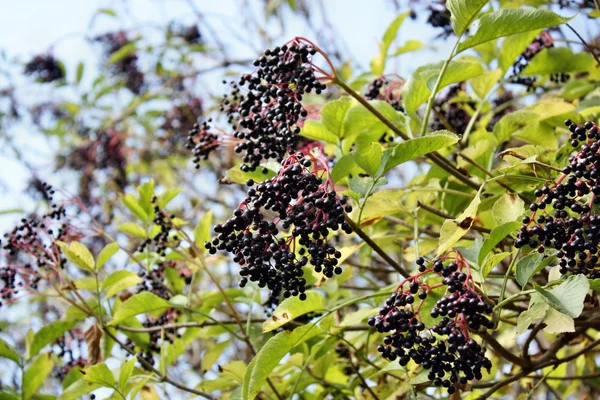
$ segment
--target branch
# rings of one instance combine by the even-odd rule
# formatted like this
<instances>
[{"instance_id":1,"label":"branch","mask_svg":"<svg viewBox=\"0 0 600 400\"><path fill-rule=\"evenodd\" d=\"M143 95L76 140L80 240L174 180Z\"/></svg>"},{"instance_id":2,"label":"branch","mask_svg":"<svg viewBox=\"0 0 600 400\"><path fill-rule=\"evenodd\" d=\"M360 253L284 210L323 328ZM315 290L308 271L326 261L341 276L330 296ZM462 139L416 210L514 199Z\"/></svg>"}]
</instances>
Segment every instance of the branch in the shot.
<instances>
[{"instance_id":1,"label":"branch","mask_svg":"<svg viewBox=\"0 0 600 400\"><path fill-rule=\"evenodd\" d=\"M492 335L487 332L480 332L479 335L491 346L493 350L501 356L508 361L512 363L520 366L525 369L530 367L531 363L529 360L523 359L517 356L509 351L500 344Z\"/></svg>"}]
</instances>

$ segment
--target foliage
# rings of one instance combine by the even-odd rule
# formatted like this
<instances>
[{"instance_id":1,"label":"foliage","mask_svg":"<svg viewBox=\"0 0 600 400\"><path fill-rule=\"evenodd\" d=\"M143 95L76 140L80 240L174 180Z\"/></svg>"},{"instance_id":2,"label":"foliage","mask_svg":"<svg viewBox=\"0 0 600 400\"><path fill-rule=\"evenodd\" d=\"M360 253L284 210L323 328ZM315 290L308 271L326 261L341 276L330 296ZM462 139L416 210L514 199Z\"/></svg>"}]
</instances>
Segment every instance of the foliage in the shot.
<instances>
[{"instance_id":1,"label":"foliage","mask_svg":"<svg viewBox=\"0 0 600 400\"><path fill-rule=\"evenodd\" d=\"M266 35L248 36L266 50L249 60L231 60L221 40L206 34L211 25L169 23L159 44L146 33L123 30L90 34L90 44L100 49L103 65L97 70L80 63L73 74L50 52L36 56L22 67L28 79L51 90L51 100L27 104L15 90L2 90L1 139L12 145L13 129L28 116L45 138L60 145L55 160L59 184L49 185L32 169L31 192L40 205L3 235L0 259L0 292L3 315L0 354L3 370L1 399L156 398L190 395L211 399L358 398L488 398L494 396L599 396L596 369L600 339L598 313L600 220L598 209L600 190L600 65L598 40L582 40L580 27L574 11L585 13L593 22L600 14L594 2L566 2L451 0L399 11L383 35L368 71L355 71L334 39L323 44L298 35L270 43ZM444 60L413 66L410 76L394 74L391 59L407 60L430 45L413 38L403 41L406 24L426 21L450 51ZM264 22L296 16L312 22L312 2L304 1L265 1ZM222 97L198 95L198 76L217 72L216 78L233 77ZM117 18L119 10L99 9L95 18ZM28 165L18 148L7 146L18 161ZM197 65L209 60L217 63L205 70ZM192 7L200 21L208 18Z\"/></svg>"}]
</instances>

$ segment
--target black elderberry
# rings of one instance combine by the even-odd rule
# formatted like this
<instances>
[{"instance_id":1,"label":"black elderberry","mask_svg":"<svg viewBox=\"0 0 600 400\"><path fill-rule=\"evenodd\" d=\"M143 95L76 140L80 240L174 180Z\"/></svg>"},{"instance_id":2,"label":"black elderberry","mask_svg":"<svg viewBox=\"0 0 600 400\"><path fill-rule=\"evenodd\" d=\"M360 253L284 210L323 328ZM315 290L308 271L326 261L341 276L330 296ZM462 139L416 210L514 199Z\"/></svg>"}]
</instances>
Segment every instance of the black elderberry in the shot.
<instances>
[{"instance_id":1,"label":"black elderberry","mask_svg":"<svg viewBox=\"0 0 600 400\"><path fill-rule=\"evenodd\" d=\"M47 83L63 79L65 77L64 68L52 55L38 55L26 64L24 70L24 74L34 76L39 82Z\"/></svg>"}]
</instances>

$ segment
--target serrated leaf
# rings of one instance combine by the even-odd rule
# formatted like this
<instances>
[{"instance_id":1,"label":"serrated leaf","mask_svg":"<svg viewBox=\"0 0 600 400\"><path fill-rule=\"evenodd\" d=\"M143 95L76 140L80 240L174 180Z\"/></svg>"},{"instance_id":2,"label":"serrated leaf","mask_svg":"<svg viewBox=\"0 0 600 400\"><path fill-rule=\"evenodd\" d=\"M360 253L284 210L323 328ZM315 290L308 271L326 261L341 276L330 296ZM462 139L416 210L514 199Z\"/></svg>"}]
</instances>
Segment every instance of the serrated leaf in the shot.
<instances>
[{"instance_id":1,"label":"serrated leaf","mask_svg":"<svg viewBox=\"0 0 600 400\"><path fill-rule=\"evenodd\" d=\"M524 212L524 201L515 194L509 193L505 193L499 200L495 202L492 208L492 215L497 223L500 225L516 221Z\"/></svg>"},{"instance_id":2,"label":"serrated leaf","mask_svg":"<svg viewBox=\"0 0 600 400\"><path fill-rule=\"evenodd\" d=\"M138 203L150 220L154 218L154 206L152 203L152 199L154 195L155 191L155 185L154 180L150 180L145 182L138 186L137 189L139 196Z\"/></svg>"},{"instance_id":3,"label":"serrated leaf","mask_svg":"<svg viewBox=\"0 0 600 400\"><path fill-rule=\"evenodd\" d=\"M201 372L204 373L211 369L211 368L225 350L231 344L230 341L223 341L225 342L218 343L208 348L204 353L202 357L201 364Z\"/></svg>"},{"instance_id":4,"label":"serrated leaf","mask_svg":"<svg viewBox=\"0 0 600 400\"><path fill-rule=\"evenodd\" d=\"M314 120L307 120L304 124L300 133L301 136L314 140L319 140L334 144L338 143L338 137L329 131L322 122Z\"/></svg>"},{"instance_id":5,"label":"serrated leaf","mask_svg":"<svg viewBox=\"0 0 600 400\"><path fill-rule=\"evenodd\" d=\"M252 360L246 370L242 387L241 396L242 400L252 400L258 394L270 373L279 363L284 356L293 348L322 333L322 328L311 324L297 328L292 331L284 331L269 339L266 343Z\"/></svg>"},{"instance_id":6,"label":"serrated leaf","mask_svg":"<svg viewBox=\"0 0 600 400\"><path fill-rule=\"evenodd\" d=\"M372 177L376 177L377 173L382 162L383 153L381 144L374 142L376 143L371 143L366 147L360 149L351 153L356 164L360 166L366 172Z\"/></svg>"},{"instance_id":7,"label":"serrated leaf","mask_svg":"<svg viewBox=\"0 0 600 400\"><path fill-rule=\"evenodd\" d=\"M310 291L306 293L307 299L303 301L296 296L293 296L283 301L273 312L272 316L263 323L262 330L263 333L269 332L282 326L298 317L311 312L325 310L324 297L318 293L313 291Z\"/></svg>"},{"instance_id":8,"label":"serrated leaf","mask_svg":"<svg viewBox=\"0 0 600 400\"><path fill-rule=\"evenodd\" d=\"M534 294L531 298L528 310L520 314L517 320L517 324L516 331L517 335L519 335L526 331L530 325L536 321L541 321L544 317L548 309L550 308L548 304L542 300L540 295Z\"/></svg>"},{"instance_id":9,"label":"serrated leaf","mask_svg":"<svg viewBox=\"0 0 600 400\"><path fill-rule=\"evenodd\" d=\"M451 21L453 29L457 36L459 36L467 30L482 8L487 4L488 0L449 0L445 3L447 8L451 14Z\"/></svg>"},{"instance_id":10,"label":"serrated leaf","mask_svg":"<svg viewBox=\"0 0 600 400\"><path fill-rule=\"evenodd\" d=\"M28 354L27 359L30 359L35 356L47 345L51 344L64 334L75 326L76 321L56 321L44 326L34 334Z\"/></svg>"},{"instance_id":11,"label":"serrated leaf","mask_svg":"<svg viewBox=\"0 0 600 400\"><path fill-rule=\"evenodd\" d=\"M20 363L20 356L12 346L7 343L7 342L0 338L0 357L8 359L13 361L18 364Z\"/></svg>"},{"instance_id":12,"label":"serrated leaf","mask_svg":"<svg viewBox=\"0 0 600 400\"><path fill-rule=\"evenodd\" d=\"M343 139L345 135L344 126L344 122L346 119L348 112L354 103L350 97L343 97L333 101L331 101L324 105L321 111L321 125L334 137L330 137L329 140L321 139L336 144L338 139ZM311 120L305 122L305 126Z\"/></svg>"},{"instance_id":13,"label":"serrated leaf","mask_svg":"<svg viewBox=\"0 0 600 400\"><path fill-rule=\"evenodd\" d=\"M382 39L382 41L379 46L380 47L380 51L376 57L371 61L371 70L373 74L377 76L382 75L384 71L387 58L387 54L390 46L392 42L395 38L400 27L405 19L411 12L405 12L405 13L398 15L387 28Z\"/></svg>"},{"instance_id":14,"label":"serrated leaf","mask_svg":"<svg viewBox=\"0 0 600 400\"><path fill-rule=\"evenodd\" d=\"M489 235L485 240L482 245L481 249L478 256L478 264L481 265L485 257L508 235L518 229L522 225L516 221L503 224L493 228Z\"/></svg>"},{"instance_id":15,"label":"serrated leaf","mask_svg":"<svg viewBox=\"0 0 600 400\"><path fill-rule=\"evenodd\" d=\"M436 255L440 256L448 250L468 232L476 216L478 207L481 202L479 192L478 192L467 208L463 212L463 213L454 220L448 219L443 222L440 232L439 245Z\"/></svg>"},{"instance_id":16,"label":"serrated leaf","mask_svg":"<svg viewBox=\"0 0 600 400\"><path fill-rule=\"evenodd\" d=\"M368 144L377 140L386 132L390 129L378 118L360 103L354 103L347 112L343 127L344 137L344 151L348 151L355 142L359 145ZM399 129L404 130L405 122L405 117L386 102L378 100L373 100L368 103L378 111L388 120L398 127Z\"/></svg>"},{"instance_id":17,"label":"serrated leaf","mask_svg":"<svg viewBox=\"0 0 600 400\"><path fill-rule=\"evenodd\" d=\"M542 254L536 252L528 255L519 260L516 265L516 273L515 273L517 282L523 287L527 284L533 275L540 271L556 259L556 256L546 256L546 257Z\"/></svg>"},{"instance_id":18,"label":"serrated leaf","mask_svg":"<svg viewBox=\"0 0 600 400\"><path fill-rule=\"evenodd\" d=\"M459 45L457 53L498 38L513 35L519 33L556 26L567 22L572 18L564 18L553 12L543 9L531 9L519 8L517 9L502 9L483 15L479 20L479 26L475 34L469 37Z\"/></svg>"},{"instance_id":19,"label":"serrated leaf","mask_svg":"<svg viewBox=\"0 0 600 400\"><path fill-rule=\"evenodd\" d=\"M484 99L490 91L498 82L502 78L503 72L499 69L494 69L496 70L488 71L476 77L471 80L471 85L473 89L477 95L480 99Z\"/></svg>"},{"instance_id":20,"label":"serrated leaf","mask_svg":"<svg viewBox=\"0 0 600 400\"><path fill-rule=\"evenodd\" d=\"M404 86L403 93L403 101L408 114L413 114L430 97L431 93L430 88L435 84L442 69L443 63L439 62L422 66L416 69L411 75ZM463 58L450 62L440 84L438 91L444 87L451 84L468 80L482 74L484 70L480 62L477 60L469 58Z\"/></svg>"},{"instance_id":21,"label":"serrated leaf","mask_svg":"<svg viewBox=\"0 0 600 400\"><path fill-rule=\"evenodd\" d=\"M540 294L545 302L558 311L574 318L578 317L583 310L584 301L589 289L589 284L587 278L581 274L574 276L570 276L566 281L555 287L549 290L534 284L535 290Z\"/></svg>"},{"instance_id":22,"label":"serrated leaf","mask_svg":"<svg viewBox=\"0 0 600 400\"><path fill-rule=\"evenodd\" d=\"M66 258L80 268L87 271L95 271L95 266L94 258L93 256L86 246L79 242L74 241L68 244L61 241L56 241L57 244L61 249Z\"/></svg>"},{"instance_id":23,"label":"serrated leaf","mask_svg":"<svg viewBox=\"0 0 600 400\"><path fill-rule=\"evenodd\" d=\"M108 325L116 325L129 318L141 314L164 310L170 308L170 303L150 292L144 292L134 295L121 304L114 314L113 318Z\"/></svg>"},{"instance_id":24,"label":"serrated leaf","mask_svg":"<svg viewBox=\"0 0 600 400\"><path fill-rule=\"evenodd\" d=\"M362 171L354 161L353 155L349 153L340 158L334 165L331 171L331 177L334 183L336 183L341 179L347 176L352 173L356 170Z\"/></svg>"},{"instance_id":25,"label":"serrated leaf","mask_svg":"<svg viewBox=\"0 0 600 400\"><path fill-rule=\"evenodd\" d=\"M117 253L120 248L117 242L112 242L107 245L102 249L98 255L96 263L96 270L100 270L109 259Z\"/></svg>"},{"instance_id":26,"label":"serrated leaf","mask_svg":"<svg viewBox=\"0 0 600 400\"><path fill-rule=\"evenodd\" d=\"M549 308L544 319L546 326L543 331L550 334L557 334L567 332L574 332L575 330L574 319L570 316L562 313L553 308Z\"/></svg>"},{"instance_id":27,"label":"serrated leaf","mask_svg":"<svg viewBox=\"0 0 600 400\"><path fill-rule=\"evenodd\" d=\"M120 369L118 386L121 391L124 392L127 386L129 378L131 377L135 367L136 358L132 358L123 364Z\"/></svg>"},{"instance_id":28,"label":"serrated leaf","mask_svg":"<svg viewBox=\"0 0 600 400\"><path fill-rule=\"evenodd\" d=\"M498 57L499 66L502 71L505 72L510 68L517 58L539 34L542 31L539 29L512 35L505 38L503 41Z\"/></svg>"},{"instance_id":29,"label":"serrated leaf","mask_svg":"<svg viewBox=\"0 0 600 400\"><path fill-rule=\"evenodd\" d=\"M489 254L485 261L481 267L481 274L483 279L485 279L491 270L503 260L511 254L510 252L502 252L495 254Z\"/></svg>"},{"instance_id":30,"label":"serrated leaf","mask_svg":"<svg viewBox=\"0 0 600 400\"><path fill-rule=\"evenodd\" d=\"M24 372L22 378L22 399L27 400L31 399L37 392L44 382L45 380L52 370L54 363L50 358L49 354L45 353L38 356L27 368Z\"/></svg>"},{"instance_id":31,"label":"serrated leaf","mask_svg":"<svg viewBox=\"0 0 600 400\"><path fill-rule=\"evenodd\" d=\"M390 154L385 165L385 172L403 163L417 158L457 143L458 136L448 131L437 131L431 133L426 136L416 138L401 142L393 148L385 151Z\"/></svg>"},{"instance_id":32,"label":"serrated leaf","mask_svg":"<svg viewBox=\"0 0 600 400\"><path fill-rule=\"evenodd\" d=\"M142 239L145 239L147 236L145 229L139 225L133 222L125 222L117 227L117 230L131 235Z\"/></svg>"},{"instance_id":33,"label":"serrated leaf","mask_svg":"<svg viewBox=\"0 0 600 400\"><path fill-rule=\"evenodd\" d=\"M105 387L115 388L115 380L113 374L110 370L105 363L100 363L92 366L86 369L83 376L83 380Z\"/></svg>"},{"instance_id":34,"label":"serrated leaf","mask_svg":"<svg viewBox=\"0 0 600 400\"><path fill-rule=\"evenodd\" d=\"M206 241L210 241L211 235L211 228L213 216L212 210L207 211L196 226L194 230L194 241L196 245L202 249L204 249L204 244Z\"/></svg>"},{"instance_id":35,"label":"serrated leaf","mask_svg":"<svg viewBox=\"0 0 600 400\"><path fill-rule=\"evenodd\" d=\"M396 56L410 52L417 51L426 46L421 41L415 40L407 40L405 44L397 48L393 55L394 56Z\"/></svg>"},{"instance_id":36,"label":"serrated leaf","mask_svg":"<svg viewBox=\"0 0 600 400\"><path fill-rule=\"evenodd\" d=\"M140 220L145 222L149 222L149 216L143 208L135 197L131 193L121 197L122 202L132 213L134 215Z\"/></svg>"},{"instance_id":37,"label":"serrated leaf","mask_svg":"<svg viewBox=\"0 0 600 400\"><path fill-rule=\"evenodd\" d=\"M525 69L521 72L520 76L532 76L557 73L567 73L586 72L595 67L595 60L591 54L583 52L573 53L573 51L567 47L558 47L554 48L548 48L544 49L534 56Z\"/></svg>"},{"instance_id":38,"label":"serrated leaf","mask_svg":"<svg viewBox=\"0 0 600 400\"><path fill-rule=\"evenodd\" d=\"M158 197L158 204L162 209L179 194L180 194L182 190L178 188L176 189L167 189L164 193L159 196Z\"/></svg>"}]
</instances>

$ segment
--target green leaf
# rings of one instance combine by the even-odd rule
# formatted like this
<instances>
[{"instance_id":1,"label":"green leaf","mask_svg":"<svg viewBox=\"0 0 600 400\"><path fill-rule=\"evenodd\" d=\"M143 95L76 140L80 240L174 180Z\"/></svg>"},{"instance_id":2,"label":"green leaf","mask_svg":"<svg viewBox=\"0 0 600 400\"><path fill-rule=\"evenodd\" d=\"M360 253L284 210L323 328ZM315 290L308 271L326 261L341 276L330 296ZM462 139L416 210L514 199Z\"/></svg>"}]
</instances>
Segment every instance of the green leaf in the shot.
<instances>
[{"instance_id":1,"label":"green leaf","mask_svg":"<svg viewBox=\"0 0 600 400\"><path fill-rule=\"evenodd\" d=\"M403 93L403 101L408 114L412 114L430 97L431 93L430 89L436 82L441 71L443 63L428 64L417 68L411 75L404 86ZM450 62L446 71L440 84L439 90L446 86L451 84L468 80L482 74L485 71L478 60L470 58L463 58Z\"/></svg>"},{"instance_id":2,"label":"green leaf","mask_svg":"<svg viewBox=\"0 0 600 400\"><path fill-rule=\"evenodd\" d=\"M334 135L328 139L321 139L336 144L339 138L344 138L345 133L344 128L344 122L346 119L348 112L354 103L350 97L340 97L342 98L326 103L321 110L321 123L331 135ZM305 122L305 126L306 128L306 123L311 122L310 120Z\"/></svg>"},{"instance_id":3,"label":"green leaf","mask_svg":"<svg viewBox=\"0 0 600 400\"><path fill-rule=\"evenodd\" d=\"M202 357L200 370L203 374L210 369L219 358L226 348L231 345L230 341L223 341L225 342L218 343L208 348L204 353Z\"/></svg>"},{"instance_id":4,"label":"green leaf","mask_svg":"<svg viewBox=\"0 0 600 400\"><path fill-rule=\"evenodd\" d=\"M589 281L590 289L597 292L600 292L600 278L595 278L597 279L590 279Z\"/></svg>"},{"instance_id":5,"label":"green leaf","mask_svg":"<svg viewBox=\"0 0 600 400\"><path fill-rule=\"evenodd\" d=\"M470 228L477 213L477 210L481 202L480 197L479 191L473 200L460 216L453 220L447 219L443 222L440 233L439 244L437 255L440 256L448 250L467 233Z\"/></svg>"},{"instance_id":6,"label":"green leaf","mask_svg":"<svg viewBox=\"0 0 600 400\"><path fill-rule=\"evenodd\" d=\"M534 288L542 297L545 302L558 311L571 317L575 318L579 316L583 310L584 301L590 287L587 278L582 275L575 275L568 278L558 286L548 290L539 286L534 284Z\"/></svg>"},{"instance_id":7,"label":"green leaf","mask_svg":"<svg viewBox=\"0 0 600 400\"><path fill-rule=\"evenodd\" d=\"M55 363L50 358L49 354L45 353L37 357L24 372L22 378L22 399L27 400L31 399L37 392L44 382L46 378L50 373Z\"/></svg>"},{"instance_id":8,"label":"green leaf","mask_svg":"<svg viewBox=\"0 0 600 400\"><path fill-rule=\"evenodd\" d=\"M424 45L421 41L415 40L407 40L405 44L400 47L397 48L393 55L393 56L397 56L403 54L419 50L424 47Z\"/></svg>"},{"instance_id":9,"label":"green leaf","mask_svg":"<svg viewBox=\"0 0 600 400\"><path fill-rule=\"evenodd\" d=\"M120 248L117 242L113 242L108 244L102 249L98 255L96 263L96 270L100 270L109 259L117 253Z\"/></svg>"},{"instance_id":10,"label":"green leaf","mask_svg":"<svg viewBox=\"0 0 600 400\"><path fill-rule=\"evenodd\" d=\"M40 330L36 332L28 352L27 359L30 359L38 354L45 346L54 342L66 332L73 328L77 321L56 321L44 326Z\"/></svg>"},{"instance_id":11,"label":"green leaf","mask_svg":"<svg viewBox=\"0 0 600 400\"><path fill-rule=\"evenodd\" d=\"M451 14L451 21L453 29L457 36L459 36L464 33L466 29L468 29L472 22L477 16L481 9L487 4L488 0L449 0L445 3L447 8Z\"/></svg>"},{"instance_id":12,"label":"green leaf","mask_svg":"<svg viewBox=\"0 0 600 400\"><path fill-rule=\"evenodd\" d=\"M556 256L546 256L544 259L544 255L539 253L534 253L524 257L517 263L516 268L516 278L518 283L523 287L525 286L534 275L543 269L555 260L556 260Z\"/></svg>"},{"instance_id":13,"label":"green leaf","mask_svg":"<svg viewBox=\"0 0 600 400\"><path fill-rule=\"evenodd\" d=\"M369 144L368 147L362 148L358 150L351 153L355 162L372 177L376 177L380 166L382 162L382 158L383 154L382 147L379 143L375 142Z\"/></svg>"},{"instance_id":14,"label":"green leaf","mask_svg":"<svg viewBox=\"0 0 600 400\"><path fill-rule=\"evenodd\" d=\"M131 193L121 197L122 202L132 213L134 215L140 220L145 222L149 222L149 216L143 208L135 197Z\"/></svg>"},{"instance_id":15,"label":"green leaf","mask_svg":"<svg viewBox=\"0 0 600 400\"><path fill-rule=\"evenodd\" d=\"M150 292L144 292L134 295L121 304L114 314L113 318L108 325L116 325L125 320L136 315L144 313L148 313L156 311L162 311L170 308L170 303Z\"/></svg>"},{"instance_id":16,"label":"green leaf","mask_svg":"<svg viewBox=\"0 0 600 400\"><path fill-rule=\"evenodd\" d=\"M484 99L490 91L502 77L503 73L500 69L494 69L496 70L488 71L476 77L471 80L471 85L473 89L477 95L480 99Z\"/></svg>"},{"instance_id":17,"label":"green leaf","mask_svg":"<svg viewBox=\"0 0 600 400\"><path fill-rule=\"evenodd\" d=\"M284 300L274 311L272 317L267 319L263 324L262 329L262 333L270 332L302 315L316 311L321 311L325 309L324 298L318 292L310 291L306 293L307 299L303 301L296 296L294 296Z\"/></svg>"},{"instance_id":18,"label":"green leaf","mask_svg":"<svg viewBox=\"0 0 600 400\"><path fill-rule=\"evenodd\" d=\"M279 364L281 360L290 350L299 345L322 333L322 329L312 324L297 328L292 331L284 331L269 339L266 343L252 360L248 366L245 373L242 388L241 398L244 400L250 400L254 399L262 387L272 370Z\"/></svg>"},{"instance_id":19,"label":"green leaf","mask_svg":"<svg viewBox=\"0 0 600 400\"><path fill-rule=\"evenodd\" d=\"M95 271L95 264L93 256L86 246L79 242L74 241L69 244L65 243L61 241L56 242L61 249L63 253L68 260L76 265L80 268L84 270L91 271Z\"/></svg>"},{"instance_id":20,"label":"green leaf","mask_svg":"<svg viewBox=\"0 0 600 400\"><path fill-rule=\"evenodd\" d=\"M477 32L459 45L457 53L495 39L524 32L556 26L568 22L571 18L562 17L553 12L543 9L529 9L519 8L517 9L501 9L482 16L479 20L479 26Z\"/></svg>"},{"instance_id":21,"label":"green leaf","mask_svg":"<svg viewBox=\"0 0 600 400\"><path fill-rule=\"evenodd\" d=\"M553 308L549 308L546 313L544 320L545 325L544 332L551 334L557 334L567 332L574 332L575 330L574 319L570 316L562 313Z\"/></svg>"},{"instance_id":22,"label":"green leaf","mask_svg":"<svg viewBox=\"0 0 600 400\"><path fill-rule=\"evenodd\" d=\"M123 364L120 369L118 387L121 392L125 392L129 378L130 378L134 370L136 358L132 357L131 359Z\"/></svg>"},{"instance_id":23,"label":"green leaf","mask_svg":"<svg viewBox=\"0 0 600 400\"><path fill-rule=\"evenodd\" d=\"M267 179L269 179L275 176L276 172L269 168L263 166L259 167L256 171L252 171L244 172L240 169L240 165L237 165L227 171L226 174L233 182L241 184L245 184L248 179L252 179L256 182L261 182ZM266 173L261 172L263 168L267 168Z\"/></svg>"},{"instance_id":24,"label":"green leaf","mask_svg":"<svg viewBox=\"0 0 600 400\"><path fill-rule=\"evenodd\" d=\"M210 240L211 236L211 228L213 216L212 210L208 210L200 220L194 230L194 241L196 245L202 249L204 249L204 243Z\"/></svg>"},{"instance_id":25,"label":"green leaf","mask_svg":"<svg viewBox=\"0 0 600 400\"><path fill-rule=\"evenodd\" d=\"M147 236L145 229L139 225L133 222L125 222L117 227L117 230L131 235L142 239L145 239Z\"/></svg>"},{"instance_id":26,"label":"green leaf","mask_svg":"<svg viewBox=\"0 0 600 400\"><path fill-rule=\"evenodd\" d=\"M137 189L139 196L138 203L148 217L151 221L154 217L154 206L152 203L152 198L155 192L155 183L152 179L145 182L138 186Z\"/></svg>"},{"instance_id":27,"label":"green leaf","mask_svg":"<svg viewBox=\"0 0 600 400\"><path fill-rule=\"evenodd\" d=\"M108 64L113 64L118 62L136 51L137 51L137 47L135 42L129 42L118 50L116 52L112 53L108 60Z\"/></svg>"},{"instance_id":28,"label":"green leaf","mask_svg":"<svg viewBox=\"0 0 600 400\"><path fill-rule=\"evenodd\" d=\"M500 225L516 221L524 212L524 201L515 194L510 193L506 193L496 202L495 202L492 208L492 215L496 222Z\"/></svg>"},{"instance_id":29,"label":"green leaf","mask_svg":"<svg viewBox=\"0 0 600 400\"><path fill-rule=\"evenodd\" d=\"M93 384L82 379L77 381L70 385L64 390L62 392L58 398L58 400L75 400L83 398L83 396L99 388L101 385ZM80 371L76 372L81 375Z\"/></svg>"},{"instance_id":30,"label":"green leaf","mask_svg":"<svg viewBox=\"0 0 600 400\"><path fill-rule=\"evenodd\" d=\"M534 57L520 75L523 76L533 76L545 74L562 73L586 72L595 67L595 61L592 55L588 53L580 52L574 54L572 50L567 47L546 48L534 56Z\"/></svg>"},{"instance_id":31,"label":"green leaf","mask_svg":"<svg viewBox=\"0 0 600 400\"><path fill-rule=\"evenodd\" d=\"M383 74L387 58L387 54L390 46L392 42L395 38L400 27L405 19L411 12L405 12L405 13L398 15L387 28L384 34L382 41L379 46L380 50L379 54L371 61L371 70L373 74L378 76Z\"/></svg>"},{"instance_id":32,"label":"green leaf","mask_svg":"<svg viewBox=\"0 0 600 400\"><path fill-rule=\"evenodd\" d=\"M84 380L105 387L115 388L115 380L113 374L104 362L98 364L94 365L85 370L83 377Z\"/></svg>"},{"instance_id":33,"label":"green leaf","mask_svg":"<svg viewBox=\"0 0 600 400\"><path fill-rule=\"evenodd\" d=\"M84 72L84 68L85 66L83 62L79 62L77 66L76 72L76 76L75 83L77 85L80 83Z\"/></svg>"},{"instance_id":34,"label":"green leaf","mask_svg":"<svg viewBox=\"0 0 600 400\"><path fill-rule=\"evenodd\" d=\"M20 356L12 346L7 343L7 342L0 338L0 357L8 359L13 361L18 364L20 363Z\"/></svg>"},{"instance_id":35,"label":"green leaf","mask_svg":"<svg viewBox=\"0 0 600 400\"><path fill-rule=\"evenodd\" d=\"M356 140L360 144L368 144L377 140L386 132L390 129L378 118L360 103L355 103L348 111L344 123L343 131L344 133L344 150L347 151ZM405 117L386 102L378 100L373 100L368 103L402 131L405 125Z\"/></svg>"},{"instance_id":36,"label":"green leaf","mask_svg":"<svg viewBox=\"0 0 600 400\"><path fill-rule=\"evenodd\" d=\"M136 274L130 271L124 270L119 270L114 272L105 279L102 283L101 288L105 293L106 297L109 298L121 291L135 285L141 281L141 278Z\"/></svg>"},{"instance_id":37,"label":"green leaf","mask_svg":"<svg viewBox=\"0 0 600 400\"><path fill-rule=\"evenodd\" d=\"M478 264L481 265L487 254L491 252L496 246L499 243L508 235L518 229L522 225L518 222L510 222L498 226L493 229L488 237L484 241L478 256Z\"/></svg>"},{"instance_id":38,"label":"green leaf","mask_svg":"<svg viewBox=\"0 0 600 400\"><path fill-rule=\"evenodd\" d=\"M362 197L366 196L367 193L373 185L372 191L377 188L386 184L388 180L384 177L379 179L375 182L374 178L368 177L355 177L350 180L349 185L350 189L354 192L358 194Z\"/></svg>"},{"instance_id":39,"label":"green leaf","mask_svg":"<svg viewBox=\"0 0 600 400\"><path fill-rule=\"evenodd\" d=\"M531 295L531 298L528 310L520 314L517 321L517 327L516 331L517 335L519 335L525 332L533 322L542 320L546 314L547 310L550 308L547 303L542 300L540 295L536 294Z\"/></svg>"},{"instance_id":40,"label":"green leaf","mask_svg":"<svg viewBox=\"0 0 600 400\"><path fill-rule=\"evenodd\" d=\"M499 66L504 73L510 68L517 58L539 34L542 31L539 29L538 29L509 36L504 39L498 57Z\"/></svg>"},{"instance_id":41,"label":"green leaf","mask_svg":"<svg viewBox=\"0 0 600 400\"><path fill-rule=\"evenodd\" d=\"M437 131L427 135L427 136L411 139L400 143L393 148L385 151L391 153L385 165L385 172L405 162L412 160L430 153L457 143L458 139L458 136L448 131Z\"/></svg>"},{"instance_id":42,"label":"green leaf","mask_svg":"<svg viewBox=\"0 0 600 400\"><path fill-rule=\"evenodd\" d=\"M180 194L182 190L180 189L167 189L166 191L159 196L158 197L158 204L162 209L179 194Z\"/></svg>"},{"instance_id":43,"label":"green leaf","mask_svg":"<svg viewBox=\"0 0 600 400\"><path fill-rule=\"evenodd\" d=\"M102 14L114 17L118 16L114 9L110 8L101 8L96 11L98 14Z\"/></svg>"},{"instance_id":44,"label":"green leaf","mask_svg":"<svg viewBox=\"0 0 600 400\"><path fill-rule=\"evenodd\" d=\"M334 144L338 143L338 138L332 133L328 130L322 122L314 120L306 120L302 129L300 135L307 138L314 140L319 140Z\"/></svg>"},{"instance_id":45,"label":"green leaf","mask_svg":"<svg viewBox=\"0 0 600 400\"><path fill-rule=\"evenodd\" d=\"M503 260L512 254L509 252L502 252L495 254L491 253L485 260L481 268L481 274L483 279L485 279L491 270Z\"/></svg>"},{"instance_id":46,"label":"green leaf","mask_svg":"<svg viewBox=\"0 0 600 400\"><path fill-rule=\"evenodd\" d=\"M334 183L337 183L341 179L356 171L356 170L361 171L355 162L353 154L349 153L340 158L334 165L331 171L331 177Z\"/></svg>"}]
</instances>

